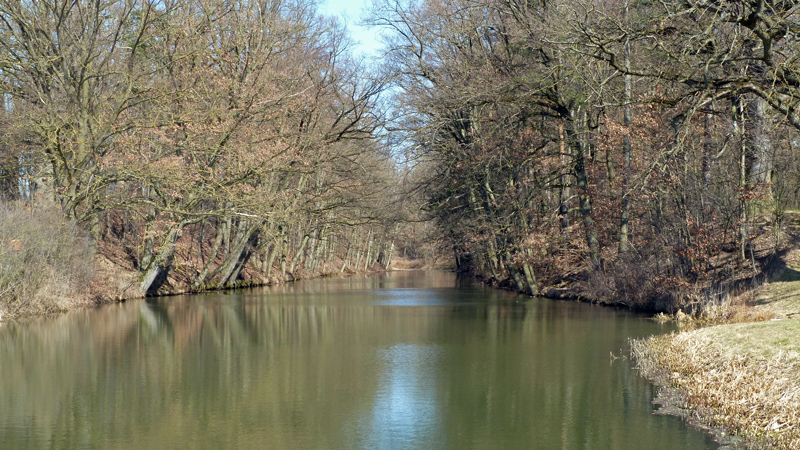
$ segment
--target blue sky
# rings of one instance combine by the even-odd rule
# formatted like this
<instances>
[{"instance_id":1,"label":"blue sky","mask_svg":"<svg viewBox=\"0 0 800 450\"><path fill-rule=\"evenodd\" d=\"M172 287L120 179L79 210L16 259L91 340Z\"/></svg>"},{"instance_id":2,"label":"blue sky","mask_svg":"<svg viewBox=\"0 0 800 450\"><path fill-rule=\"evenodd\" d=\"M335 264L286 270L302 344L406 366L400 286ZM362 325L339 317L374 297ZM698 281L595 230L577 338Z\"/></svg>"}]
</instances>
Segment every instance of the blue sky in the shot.
<instances>
[{"instance_id":1,"label":"blue sky","mask_svg":"<svg viewBox=\"0 0 800 450\"><path fill-rule=\"evenodd\" d=\"M376 33L358 25L364 10L367 6L370 0L321 0L319 4L319 12L326 15L338 16L344 19L347 24L352 37L356 44L356 48L366 56L377 56L377 50L380 45L380 41Z\"/></svg>"}]
</instances>

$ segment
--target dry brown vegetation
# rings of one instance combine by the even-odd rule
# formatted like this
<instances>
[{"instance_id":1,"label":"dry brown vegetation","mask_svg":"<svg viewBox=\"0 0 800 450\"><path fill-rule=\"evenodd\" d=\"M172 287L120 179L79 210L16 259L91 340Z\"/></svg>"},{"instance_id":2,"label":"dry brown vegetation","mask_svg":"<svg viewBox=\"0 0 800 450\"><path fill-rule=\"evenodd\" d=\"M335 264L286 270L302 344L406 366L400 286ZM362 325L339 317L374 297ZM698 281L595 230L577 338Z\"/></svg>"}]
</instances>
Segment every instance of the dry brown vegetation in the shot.
<instances>
[{"instance_id":1,"label":"dry brown vegetation","mask_svg":"<svg viewBox=\"0 0 800 450\"><path fill-rule=\"evenodd\" d=\"M82 237L74 221L67 220L58 208L44 208L32 209L0 202L0 317L10 318L23 315L42 314L63 311L85 301L88 293L87 287L92 275L92 263L93 250L86 239Z\"/></svg>"},{"instance_id":2,"label":"dry brown vegetation","mask_svg":"<svg viewBox=\"0 0 800 450\"><path fill-rule=\"evenodd\" d=\"M797 10L776 4L767 11L733 2L716 4L684 2L514 2L483 0L407 2L376 4L368 21L387 32L386 65L399 91L392 126L405 141L404 153L412 160L421 198L458 270L522 293L584 298L595 302L621 304L642 310L684 312L714 320L748 320L727 298L739 295L762 283L786 208L797 207L798 170L794 146L800 121L775 102L797 102L794 88L775 91L786 80L774 78L767 66L786 66L778 61L796 45L782 38L786 29L775 25L796 21ZM669 30L669 39L651 41L662 30ZM752 34L754 25L772 32Z\"/></svg>"},{"instance_id":3,"label":"dry brown vegetation","mask_svg":"<svg viewBox=\"0 0 800 450\"><path fill-rule=\"evenodd\" d=\"M753 352L750 339L743 339L739 346L723 339L724 335L744 330L740 327L718 332L717 327L684 332L676 335L660 336L633 343L633 352L641 372L661 388L656 402L662 404L665 412L679 415L696 424L721 430L746 438L749 448L773 448L790 450L800 448L800 356L797 345L800 329L796 321L791 321L791 335L785 335L784 321L779 321L777 326L771 322L749 329L754 333L749 337L761 337L780 331L780 342L792 341L796 344L777 351Z\"/></svg>"},{"instance_id":4,"label":"dry brown vegetation","mask_svg":"<svg viewBox=\"0 0 800 450\"><path fill-rule=\"evenodd\" d=\"M0 198L36 209L58 208L62 214L44 219L55 224L67 220L81 227L72 234L85 237L101 256L92 295L104 299L233 287L388 266L399 243L396 224L403 211L394 162L373 138L382 114L378 102L386 77L369 74L363 61L352 54L345 24L319 14L312 0L266 0L143 2L42 0L36 3L0 0L0 92ZM11 289L39 290L32 282L8 281ZM48 275L52 286L68 285L56 275ZM14 270L29 270L25 262L14 261ZM1 292L4 303L15 302Z\"/></svg>"},{"instance_id":5,"label":"dry brown vegetation","mask_svg":"<svg viewBox=\"0 0 800 450\"><path fill-rule=\"evenodd\" d=\"M106 230L112 223L101 224L108 237L95 243L89 238L87 231L73 220L66 218L57 206L33 208L21 202L0 203L0 320L57 313L86 306L143 297L144 293L139 289L141 274L137 267L136 247L112 236L115 232ZM241 270L236 286L275 284L306 278L345 275L383 270L392 262L391 255L376 252L374 244L368 244L374 248L371 255L360 252L348 252L346 256L332 248L318 264L311 266L307 252L302 252L294 270L290 272L278 262L268 273L263 270L263 259L255 258ZM192 278L197 272L195 262L209 259L212 248L208 242L191 252L193 236L187 233L178 240L174 266L164 283L163 294L169 294L231 287L209 284L198 289L192 286ZM398 268L418 268L427 265L422 259L398 258ZM126 233L135 236L137 231L129 228ZM289 253L287 259L294 260L297 254ZM222 264L222 258L218 257L218 264Z\"/></svg>"},{"instance_id":6,"label":"dry brown vegetation","mask_svg":"<svg viewBox=\"0 0 800 450\"><path fill-rule=\"evenodd\" d=\"M800 250L797 246L798 214L789 212L780 236L780 243L769 264L765 268L769 275L769 282L738 297L727 297L724 302L705 305L704 309L694 316L679 312L671 317L661 314L659 318L676 319L684 325L684 332L633 342L633 355L637 360L640 371L660 388L658 400L664 412L681 416L695 424L715 430L717 434L734 434L744 439L748 448L800 449L800 321L796 318L800 312L800 279L797 275Z\"/></svg>"}]
</instances>

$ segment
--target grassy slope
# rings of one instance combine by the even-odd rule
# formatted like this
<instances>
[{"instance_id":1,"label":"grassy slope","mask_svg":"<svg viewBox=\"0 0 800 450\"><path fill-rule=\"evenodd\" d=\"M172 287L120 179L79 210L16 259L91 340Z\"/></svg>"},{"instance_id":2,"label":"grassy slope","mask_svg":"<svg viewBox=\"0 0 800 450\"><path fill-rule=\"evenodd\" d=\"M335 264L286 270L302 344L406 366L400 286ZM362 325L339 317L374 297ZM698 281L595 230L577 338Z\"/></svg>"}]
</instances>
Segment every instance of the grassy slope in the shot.
<instances>
[{"instance_id":1,"label":"grassy slope","mask_svg":"<svg viewBox=\"0 0 800 450\"><path fill-rule=\"evenodd\" d=\"M781 255L780 267L766 284L757 291L753 307L764 316L774 315L774 319L761 322L725 324L696 329L635 343L634 352L642 372L662 388L660 401L668 412L681 415L698 425L714 429L723 435L733 434L742 438L740 447L752 448L800 449L800 246L796 238L800 233L800 217L793 217L787 236L790 245Z\"/></svg>"}]
</instances>

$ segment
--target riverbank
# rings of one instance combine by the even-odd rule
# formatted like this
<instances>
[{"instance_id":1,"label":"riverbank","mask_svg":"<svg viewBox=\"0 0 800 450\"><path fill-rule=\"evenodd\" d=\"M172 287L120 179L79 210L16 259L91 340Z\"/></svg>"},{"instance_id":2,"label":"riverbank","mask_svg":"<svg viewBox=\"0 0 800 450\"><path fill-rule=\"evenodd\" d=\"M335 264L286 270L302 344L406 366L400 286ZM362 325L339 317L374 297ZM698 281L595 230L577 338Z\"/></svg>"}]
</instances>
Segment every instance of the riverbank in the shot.
<instances>
[{"instance_id":1,"label":"riverbank","mask_svg":"<svg viewBox=\"0 0 800 450\"><path fill-rule=\"evenodd\" d=\"M790 450L800 448L800 276L799 251L794 249L781 256L783 266L770 281L755 291L749 306L752 316L770 319L757 322L729 323L707 326L633 342L632 351L640 372L659 387L658 403L663 413L678 415L693 424L707 429L718 436L722 442L737 442L737 448L774 449Z\"/></svg>"},{"instance_id":2,"label":"riverbank","mask_svg":"<svg viewBox=\"0 0 800 450\"><path fill-rule=\"evenodd\" d=\"M141 274L125 259L113 257L116 253L101 247L95 257L83 288L74 290L67 295L50 288L34 294L29 301L12 304L0 301L0 321L28 317L56 314L79 309L143 298L146 296L139 288ZM319 266L316 271L299 269L292 273L282 273L276 268L267 276L251 267L242 270L242 276L235 286L223 286L206 285L194 290L188 280L180 271L174 271L159 292L159 296L206 292L235 288L255 287L281 284L305 279L335 277L381 272L389 270L401 270L431 268L424 261L415 259L395 258L389 269L376 262L373 266L356 269L350 264L342 271L342 260L335 259Z\"/></svg>"},{"instance_id":3,"label":"riverbank","mask_svg":"<svg viewBox=\"0 0 800 450\"><path fill-rule=\"evenodd\" d=\"M378 263L370 267L356 269L351 266L341 269L342 261L337 260L321 265L317 271L303 270L297 270L293 273L279 273L279 269L273 270L269 276L265 276L249 268L242 273L243 277L235 286L216 287L212 285L204 286L200 289L191 289L186 280L182 280L177 277L173 277L159 296L165 296L191 293L208 292L218 290L275 285L307 279L335 277L344 277L359 274L375 273L393 270L405 270L431 268L422 260L402 258L395 258L389 269ZM139 273L114 263L100 254L96 260L95 267L95 280L96 286L92 289L93 293L87 301L93 304L109 303L139 298L143 298L144 294L138 289Z\"/></svg>"}]
</instances>

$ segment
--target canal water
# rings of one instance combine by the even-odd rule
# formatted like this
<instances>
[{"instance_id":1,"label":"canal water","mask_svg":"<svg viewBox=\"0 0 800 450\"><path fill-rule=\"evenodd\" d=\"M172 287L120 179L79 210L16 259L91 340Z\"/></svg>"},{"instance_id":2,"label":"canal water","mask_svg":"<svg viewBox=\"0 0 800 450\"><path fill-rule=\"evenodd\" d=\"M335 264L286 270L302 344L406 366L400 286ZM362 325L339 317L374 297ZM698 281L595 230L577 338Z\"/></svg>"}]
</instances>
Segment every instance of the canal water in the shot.
<instances>
[{"instance_id":1,"label":"canal water","mask_svg":"<svg viewBox=\"0 0 800 450\"><path fill-rule=\"evenodd\" d=\"M371 276L303 281L271 288L153 299L78 311L52 318L0 325L0 449L400 449L683 450L719 448L709 436L687 427L677 418L652 414L654 389L634 372L627 357L628 339L671 331L641 315L585 304L535 299L461 283L450 273L406 270Z\"/></svg>"}]
</instances>

